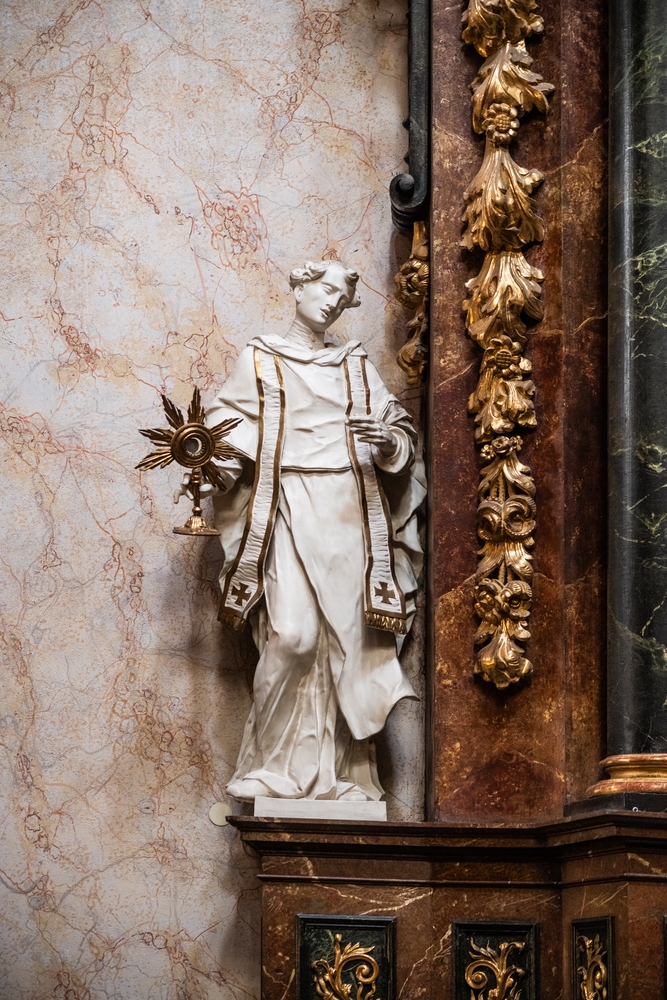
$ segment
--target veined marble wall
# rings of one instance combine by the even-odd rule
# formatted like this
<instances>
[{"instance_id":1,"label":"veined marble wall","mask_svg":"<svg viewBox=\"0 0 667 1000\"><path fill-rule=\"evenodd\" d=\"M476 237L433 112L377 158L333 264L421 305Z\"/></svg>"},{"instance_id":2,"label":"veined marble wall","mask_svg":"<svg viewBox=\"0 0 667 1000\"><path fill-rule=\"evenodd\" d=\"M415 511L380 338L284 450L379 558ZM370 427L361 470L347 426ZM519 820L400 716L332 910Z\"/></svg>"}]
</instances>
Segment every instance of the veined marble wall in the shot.
<instances>
[{"instance_id":1,"label":"veined marble wall","mask_svg":"<svg viewBox=\"0 0 667 1000\"><path fill-rule=\"evenodd\" d=\"M341 319L342 336L362 338L387 382L414 409L393 356L405 336L406 315L392 298L396 252L386 192L406 148L405 0L16 0L2 4L0 60L1 174L3 520L1 637L2 649L0 873L0 997L4 1000L214 1000L258 996L259 951L256 867L231 828L215 829L206 815L232 773L250 700L253 658L250 644L216 623L218 542L176 537L170 529L189 514L170 500L181 470L138 475L133 468L147 450L136 429L161 423L160 392L186 405L196 383L207 401L224 381L242 347L255 333L286 329L292 309L286 275L302 259L337 256L360 269L362 306ZM421 809L419 708L406 702L382 744L391 816L415 819ZM407 666L416 675L421 658L413 640Z\"/></svg>"}]
</instances>

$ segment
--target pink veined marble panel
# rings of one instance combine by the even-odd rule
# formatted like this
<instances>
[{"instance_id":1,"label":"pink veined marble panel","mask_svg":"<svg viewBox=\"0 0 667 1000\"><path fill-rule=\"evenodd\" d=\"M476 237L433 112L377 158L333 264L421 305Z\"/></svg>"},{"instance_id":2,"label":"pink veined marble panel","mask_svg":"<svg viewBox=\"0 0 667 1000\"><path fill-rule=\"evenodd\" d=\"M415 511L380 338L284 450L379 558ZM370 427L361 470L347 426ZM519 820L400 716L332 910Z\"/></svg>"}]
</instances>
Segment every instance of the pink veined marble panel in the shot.
<instances>
[{"instance_id":1,"label":"pink veined marble panel","mask_svg":"<svg viewBox=\"0 0 667 1000\"><path fill-rule=\"evenodd\" d=\"M240 350L255 333L285 330L292 312L286 275L302 259L335 256L360 269L362 306L340 320L341 336L361 338L391 389L415 409L393 357L405 334L406 314L392 297L397 248L390 221L388 187L406 148L405 0L8 0L0 7L0 193L1 328L2 546L0 769L0 997L4 1000L225 1000L258 996L259 956L257 863L245 855L233 830L212 827L206 815L232 773L250 700L253 658L250 640L233 636L216 621L218 541L177 538L171 530L189 511L170 501L180 470L139 474L133 468L147 450L136 429L161 423L160 392L186 405L196 383L206 403L225 380ZM409 703L384 741L391 816L413 819L419 806L419 710Z\"/></svg>"}]
</instances>

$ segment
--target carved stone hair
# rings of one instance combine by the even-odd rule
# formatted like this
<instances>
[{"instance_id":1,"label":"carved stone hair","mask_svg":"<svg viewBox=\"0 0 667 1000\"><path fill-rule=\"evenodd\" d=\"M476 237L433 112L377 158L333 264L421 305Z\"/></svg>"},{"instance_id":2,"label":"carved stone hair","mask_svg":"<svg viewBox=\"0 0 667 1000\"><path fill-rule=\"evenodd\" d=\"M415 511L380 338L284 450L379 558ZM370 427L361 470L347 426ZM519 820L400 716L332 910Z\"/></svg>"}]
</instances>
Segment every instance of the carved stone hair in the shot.
<instances>
[{"instance_id":1,"label":"carved stone hair","mask_svg":"<svg viewBox=\"0 0 667 1000\"><path fill-rule=\"evenodd\" d=\"M288 278L292 289L304 284L322 279L330 267L335 266L343 270L346 283L349 290L346 308L359 307L360 299L355 287L360 277L357 271L345 267L341 262L334 260L327 260L318 262L306 261L303 267L293 269Z\"/></svg>"}]
</instances>

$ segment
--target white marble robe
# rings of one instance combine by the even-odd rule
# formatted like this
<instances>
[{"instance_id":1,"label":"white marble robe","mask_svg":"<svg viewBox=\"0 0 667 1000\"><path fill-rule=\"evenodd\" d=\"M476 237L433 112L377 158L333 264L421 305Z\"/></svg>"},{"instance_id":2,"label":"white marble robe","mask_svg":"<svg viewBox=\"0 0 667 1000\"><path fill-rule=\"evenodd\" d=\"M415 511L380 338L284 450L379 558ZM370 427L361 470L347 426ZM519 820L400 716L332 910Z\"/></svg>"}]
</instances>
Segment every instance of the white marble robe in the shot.
<instances>
[{"instance_id":1,"label":"white marble robe","mask_svg":"<svg viewBox=\"0 0 667 1000\"><path fill-rule=\"evenodd\" d=\"M376 769L372 736L382 728L393 705L402 698L416 696L398 661L396 635L364 625L364 590L366 559L359 492L348 451L345 418L348 403L342 362L349 354L366 355L359 343L313 352L276 337L257 337L241 354L235 368L206 418L211 425L233 415L245 417L229 439L248 459L226 465L230 491L215 498L216 524L221 532L225 556L222 583L239 549L250 492L249 468L257 453L259 403L253 357L254 348L280 356L285 384L285 431L281 462L280 497L264 573L264 596L250 620L260 655L254 682L254 702L246 726L234 780L251 778L261 782L268 795L292 798L339 798L362 791L371 800L383 795ZM391 512L395 574L412 614L422 556L417 534L416 511L425 493L421 464L414 457L415 434L408 414L386 388L372 365L366 360L372 414L391 425L398 448L391 460L373 452Z\"/></svg>"}]
</instances>

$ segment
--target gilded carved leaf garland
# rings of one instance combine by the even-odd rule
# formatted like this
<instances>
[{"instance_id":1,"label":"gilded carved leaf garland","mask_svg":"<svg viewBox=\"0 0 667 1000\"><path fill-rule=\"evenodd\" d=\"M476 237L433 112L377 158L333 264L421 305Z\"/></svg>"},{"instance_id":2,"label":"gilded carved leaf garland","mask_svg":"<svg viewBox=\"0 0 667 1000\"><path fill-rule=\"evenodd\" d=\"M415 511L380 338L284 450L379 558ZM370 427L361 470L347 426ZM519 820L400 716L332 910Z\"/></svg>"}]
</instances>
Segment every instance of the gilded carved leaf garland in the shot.
<instances>
[{"instance_id":1,"label":"gilded carved leaf garland","mask_svg":"<svg viewBox=\"0 0 667 1000\"><path fill-rule=\"evenodd\" d=\"M544 29L535 0L471 0L463 16L463 37L485 60L472 85L472 124L477 133L486 135L484 160L478 173L464 193L465 204L463 246L472 251L476 246L486 253L481 272L466 285L468 296L463 302L468 333L483 351L478 384L468 403L474 417L476 439L486 460L478 493L478 534L482 544L476 576L475 611L481 622L475 640L480 647L474 671L500 689L529 675L533 668L519 643L531 637L527 627L532 601L532 536L535 525L535 485L529 468L517 457L523 443L520 433L536 426L531 362L523 355L527 341L526 318L539 322L543 314L541 295L542 272L529 264L523 253L525 246L543 239L544 231L532 193L544 178L538 170L522 167L513 160L508 148L518 132L523 114L534 110L547 112L547 96L554 88L531 69L533 62L526 49L526 38Z\"/></svg>"},{"instance_id":2,"label":"gilded carved leaf garland","mask_svg":"<svg viewBox=\"0 0 667 1000\"><path fill-rule=\"evenodd\" d=\"M408 386L419 386L423 383L428 353L428 300L430 269L428 240L426 222L418 221L413 224L413 237L410 257L395 276L395 298L403 305L413 311L413 317L407 324L409 338L399 351L396 359L399 366L406 373Z\"/></svg>"}]
</instances>

